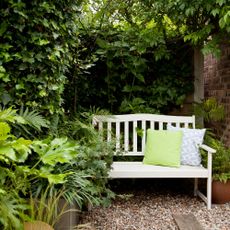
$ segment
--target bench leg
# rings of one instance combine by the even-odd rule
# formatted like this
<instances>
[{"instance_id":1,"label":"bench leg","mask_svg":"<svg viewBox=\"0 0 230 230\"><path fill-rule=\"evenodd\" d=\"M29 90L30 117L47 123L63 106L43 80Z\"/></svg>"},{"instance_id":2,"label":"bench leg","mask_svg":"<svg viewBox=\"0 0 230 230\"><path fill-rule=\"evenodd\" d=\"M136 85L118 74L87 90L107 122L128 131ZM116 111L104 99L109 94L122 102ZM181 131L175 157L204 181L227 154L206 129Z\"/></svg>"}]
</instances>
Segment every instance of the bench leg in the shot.
<instances>
[{"instance_id":1,"label":"bench leg","mask_svg":"<svg viewBox=\"0 0 230 230\"><path fill-rule=\"evenodd\" d=\"M197 196L198 186L198 178L195 178L194 181L194 196Z\"/></svg>"},{"instance_id":2,"label":"bench leg","mask_svg":"<svg viewBox=\"0 0 230 230\"><path fill-rule=\"evenodd\" d=\"M211 209L211 205L212 193L212 180L209 176L209 178L207 178L207 208L210 209Z\"/></svg>"}]
</instances>

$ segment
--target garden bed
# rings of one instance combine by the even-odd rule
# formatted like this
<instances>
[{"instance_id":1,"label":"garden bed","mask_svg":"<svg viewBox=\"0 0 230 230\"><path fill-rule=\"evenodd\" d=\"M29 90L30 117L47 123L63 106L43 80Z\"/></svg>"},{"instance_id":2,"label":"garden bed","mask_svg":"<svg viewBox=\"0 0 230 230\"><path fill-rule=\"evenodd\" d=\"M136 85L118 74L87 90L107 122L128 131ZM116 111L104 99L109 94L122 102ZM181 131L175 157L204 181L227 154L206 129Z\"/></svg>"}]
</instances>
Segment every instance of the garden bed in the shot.
<instances>
[{"instance_id":1,"label":"garden bed","mask_svg":"<svg viewBox=\"0 0 230 230\"><path fill-rule=\"evenodd\" d=\"M88 212L85 212L82 217L82 223L91 223L92 229L105 230L134 230L136 229L141 230L178 229L175 221L173 218L173 214L186 214L193 213L204 229L213 229L224 230L230 229L229 215L230 213L230 203L223 205L213 205L212 210L207 210L207 208L203 201L193 196L191 192L192 181L180 180L169 180L153 180L137 181L131 185L128 181L124 181L119 185L119 189L113 188L120 194L124 194L123 199L117 197L108 208L97 207ZM186 187L184 183L188 183Z\"/></svg>"}]
</instances>

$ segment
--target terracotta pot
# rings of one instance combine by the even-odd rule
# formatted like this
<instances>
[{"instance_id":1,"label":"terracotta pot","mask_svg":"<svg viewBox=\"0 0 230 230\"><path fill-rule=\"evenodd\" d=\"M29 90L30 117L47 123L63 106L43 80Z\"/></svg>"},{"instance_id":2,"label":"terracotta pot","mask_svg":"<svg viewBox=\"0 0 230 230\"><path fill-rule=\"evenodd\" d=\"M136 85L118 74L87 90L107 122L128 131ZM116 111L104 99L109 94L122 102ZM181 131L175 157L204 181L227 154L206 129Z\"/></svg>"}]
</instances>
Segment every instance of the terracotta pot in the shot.
<instances>
[{"instance_id":1,"label":"terracotta pot","mask_svg":"<svg viewBox=\"0 0 230 230\"><path fill-rule=\"evenodd\" d=\"M218 181L213 181L212 184L212 202L218 204L223 204L229 202L230 202L230 180L228 180L227 183L225 183Z\"/></svg>"},{"instance_id":2,"label":"terracotta pot","mask_svg":"<svg viewBox=\"0 0 230 230\"><path fill-rule=\"evenodd\" d=\"M24 230L53 230L55 229L51 227L51 226L44 222L40 221L36 221L32 222L25 222L24 225Z\"/></svg>"}]
</instances>

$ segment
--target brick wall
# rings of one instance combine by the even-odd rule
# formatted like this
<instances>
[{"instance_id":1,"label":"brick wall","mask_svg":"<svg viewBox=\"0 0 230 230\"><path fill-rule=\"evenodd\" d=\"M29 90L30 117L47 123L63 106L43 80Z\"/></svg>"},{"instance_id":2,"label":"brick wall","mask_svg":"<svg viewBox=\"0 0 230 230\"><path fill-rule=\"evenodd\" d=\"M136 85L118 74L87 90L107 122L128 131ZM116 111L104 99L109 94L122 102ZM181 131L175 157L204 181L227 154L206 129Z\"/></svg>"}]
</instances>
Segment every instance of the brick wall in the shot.
<instances>
[{"instance_id":1,"label":"brick wall","mask_svg":"<svg viewBox=\"0 0 230 230\"><path fill-rule=\"evenodd\" d=\"M225 44L221 46L222 54L220 59L214 59L213 55L209 55L204 58L204 94L205 98L214 97L221 103L223 104L225 108L226 116L225 121L219 123L214 126L215 130L218 135L226 144L226 145L230 146L230 45Z\"/></svg>"}]
</instances>

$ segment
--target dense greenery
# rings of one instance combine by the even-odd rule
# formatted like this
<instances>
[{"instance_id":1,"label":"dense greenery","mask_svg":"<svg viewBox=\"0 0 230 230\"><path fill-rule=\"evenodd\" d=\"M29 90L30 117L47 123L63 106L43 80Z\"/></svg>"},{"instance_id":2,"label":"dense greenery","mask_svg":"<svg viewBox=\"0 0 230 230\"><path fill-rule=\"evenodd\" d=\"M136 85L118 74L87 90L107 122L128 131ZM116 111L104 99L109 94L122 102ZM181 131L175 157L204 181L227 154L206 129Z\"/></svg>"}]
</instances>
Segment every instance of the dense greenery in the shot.
<instances>
[{"instance_id":1,"label":"dense greenery","mask_svg":"<svg viewBox=\"0 0 230 230\"><path fill-rule=\"evenodd\" d=\"M185 97L193 90L192 63L192 50L190 46L179 42L167 42L167 56L162 55L161 59L156 61L153 55L159 55L155 52L155 48L152 44L151 38L147 38L145 34L139 37L140 40L146 39L144 46L143 43L137 45L137 37L140 31L114 31L113 37L108 36L103 38L103 40L98 38L95 47L96 52L99 58L94 67L91 68L93 75L86 75L79 77L76 86L72 84L68 86L68 92L73 92L70 94L66 93L66 103L70 95L72 98L77 97L77 103L79 108L81 106L86 109L91 106L95 105L102 108L106 108L113 113L145 112L160 113L166 113L174 107L183 104ZM73 104L68 104L68 107L74 108ZM82 89L77 91L73 88Z\"/></svg>"},{"instance_id":2,"label":"dense greenery","mask_svg":"<svg viewBox=\"0 0 230 230\"><path fill-rule=\"evenodd\" d=\"M110 190L106 188L107 175L112 159L112 147L103 143L101 139L90 126L84 126L91 134L90 138L88 134L88 144L82 145L82 141L71 141L64 137L44 140L35 140L33 141L12 135L10 124L15 123L19 123L25 126L27 123L25 119L17 114L17 110L10 109L0 110L0 204L0 229L22 229L22 220L43 220L41 215L37 216L33 214L35 210L31 210L32 206L27 204L26 198L31 200L30 204L35 204L34 199L42 201L38 204L40 208L46 206L43 199L50 199L50 205L56 207L58 201L62 196L70 203L77 202L79 209L90 203L96 205L108 203L113 194ZM50 216L50 223L55 224L54 216ZM31 216L23 211L30 209ZM37 124L35 116L34 124ZM45 219L45 213L41 213ZM56 198L53 197L55 193Z\"/></svg>"},{"instance_id":3,"label":"dense greenery","mask_svg":"<svg viewBox=\"0 0 230 230\"><path fill-rule=\"evenodd\" d=\"M83 0L75 1L71 0L65 1L29 1L3 0L0 4L0 39L1 43L0 50L0 95L2 104L15 105L19 107L23 105L37 109L44 115L54 118L53 114L60 114L64 111L77 113L81 108L89 110L89 106L101 107L114 113L137 112L169 112L173 107L182 105L187 93L192 90L192 45L200 46L204 53L212 52L219 54L218 46L230 31L230 22L229 7L226 0L196 1L176 0L139 1L135 0L123 1L91 1Z\"/></svg>"},{"instance_id":4,"label":"dense greenery","mask_svg":"<svg viewBox=\"0 0 230 230\"><path fill-rule=\"evenodd\" d=\"M194 47L201 48L204 54L211 52L218 56L220 53L219 44L229 41L230 25L229 0L199 0L194 1L180 0L114 0L53 0L49 1L39 0L30 1L22 0L1 0L0 5L0 186L0 229L20 229L22 220L30 218L24 212L28 208L24 198L30 196L42 200L53 194L58 197L62 196L70 202L75 201L80 207L90 202L94 204L106 204L113 195L106 186L108 171L111 163L112 147L104 144L91 125L90 116L95 113L105 113L105 109L112 113L146 112L157 113L167 113L174 108L182 106L187 94L193 91L193 73L192 63ZM32 209L30 217L34 218L38 215Z\"/></svg>"},{"instance_id":5,"label":"dense greenery","mask_svg":"<svg viewBox=\"0 0 230 230\"><path fill-rule=\"evenodd\" d=\"M0 88L2 103L6 104L10 99L14 105L20 106L24 105L38 109L45 114L49 114L60 113L63 100L62 95L67 74L72 65L76 64L74 53L77 53L78 41L78 29L75 23L77 17L79 13L79 7L80 1L38 1L19 1L3 0L0 4L0 13L1 17L0 32L0 76L1 80Z\"/></svg>"},{"instance_id":6,"label":"dense greenery","mask_svg":"<svg viewBox=\"0 0 230 230\"><path fill-rule=\"evenodd\" d=\"M162 1L158 1L158 8L162 10L164 4L164 9L162 12L166 13L175 25L178 25L179 30L178 31L183 37L185 41L189 41L195 45L200 45L204 54L213 53L217 56L221 55L220 54L219 46L224 40L229 41L230 23L229 0L214 0L208 1L204 0L198 1L193 1L179 0L173 1L169 0L165 1L160 0Z\"/></svg>"},{"instance_id":7,"label":"dense greenery","mask_svg":"<svg viewBox=\"0 0 230 230\"><path fill-rule=\"evenodd\" d=\"M81 39L83 47L87 47L86 54L97 55L97 59L94 67L89 69L91 74L79 75L75 84L76 77L71 78L68 90L66 102L70 102L68 95L75 100L66 106L76 112L76 105L88 108L92 104L108 109L114 113L137 112L158 112L166 113L178 105L182 105L185 97L192 89L192 46L200 47L205 54L212 52L218 56L220 51L218 48L223 39L227 40L229 32L229 9L226 1L185 1L181 0L175 1L139 1L135 0L127 1L102 1L98 0L84 5L83 12L84 17L80 19L80 25L79 29L83 31Z\"/></svg>"},{"instance_id":8,"label":"dense greenery","mask_svg":"<svg viewBox=\"0 0 230 230\"><path fill-rule=\"evenodd\" d=\"M75 112L77 106L86 109L90 106L96 105L98 107L105 108L114 113L143 112L161 113L170 111L174 107L182 104L187 94L192 91L193 87L192 83L192 47L182 41L180 37L176 37L176 31L170 28L170 20L166 18L164 23L165 31L154 22L154 16L145 4L138 4L134 1L129 3L115 2L105 2L104 5L95 2L90 5L86 5L84 9L84 18L80 20L80 28L83 32L81 45L88 48L87 52L96 58L94 65L89 69L90 73L78 76L77 81L74 75L70 79L65 99L67 108ZM74 98L72 104L70 98Z\"/></svg>"},{"instance_id":9,"label":"dense greenery","mask_svg":"<svg viewBox=\"0 0 230 230\"><path fill-rule=\"evenodd\" d=\"M212 176L214 180L218 180L223 182L227 182L230 178L230 149L224 145L225 144L221 141L221 137L217 137L213 132L214 127L213 122L217 123L225 118L225 110L223 105L217 102L216 98L209 98L199 103L194 104L194 113L197 118L202 118L204 123L205 123L205 127L209 127L209 129L206 129L206 133L204 143L216 150L216 153L212 157ZM203 164L207 166L207 153L201 149Z\"/></svg>"}]
</instances>

